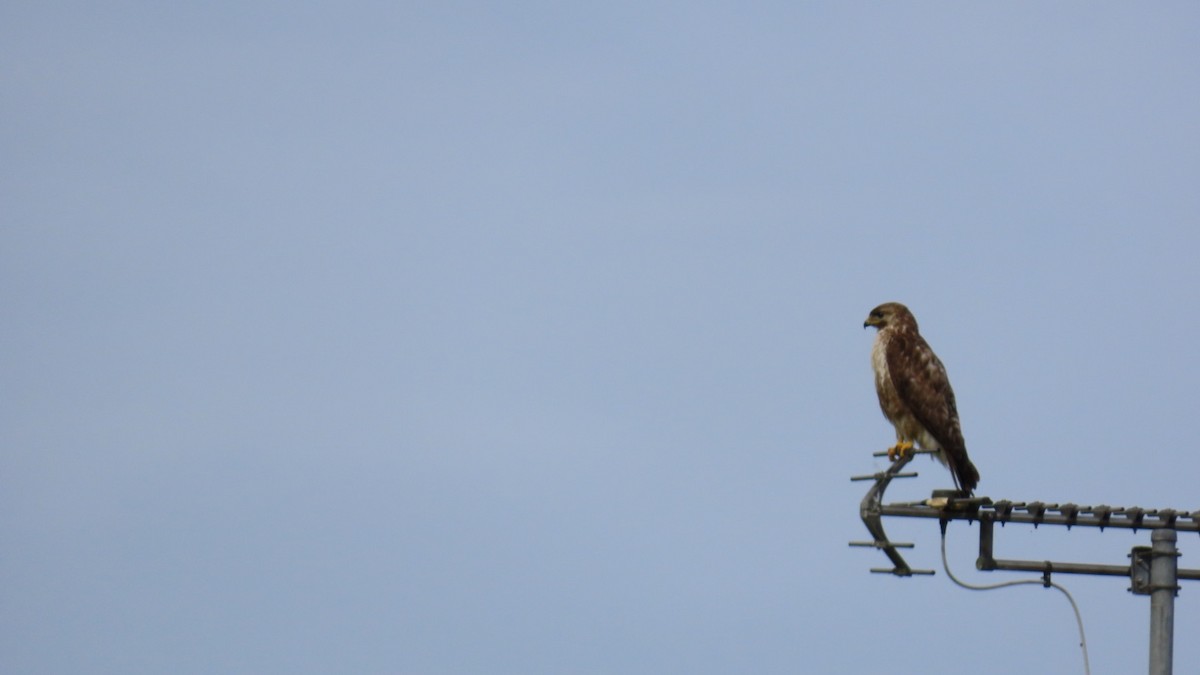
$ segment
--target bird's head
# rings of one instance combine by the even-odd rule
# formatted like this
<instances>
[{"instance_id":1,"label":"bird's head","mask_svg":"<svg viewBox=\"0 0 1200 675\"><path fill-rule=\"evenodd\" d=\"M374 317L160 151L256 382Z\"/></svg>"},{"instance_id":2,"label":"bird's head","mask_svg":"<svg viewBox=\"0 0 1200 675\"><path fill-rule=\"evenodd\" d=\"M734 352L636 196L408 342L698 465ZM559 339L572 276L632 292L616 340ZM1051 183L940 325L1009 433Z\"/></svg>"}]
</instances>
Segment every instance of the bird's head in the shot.
<instances>
[{"instance_id":1,"label":"bird's head","mask_svg":"<svg viewBox=\"0 0 1200 675\"><path fill-rule=\"evenodd\" d=\"M864 323L864 328L872 326L878 329L904 327L916 329L916 322L911 312L902 304L894 302L888 302L878 306L871 311Z\"/></svg>"}]
</instances>

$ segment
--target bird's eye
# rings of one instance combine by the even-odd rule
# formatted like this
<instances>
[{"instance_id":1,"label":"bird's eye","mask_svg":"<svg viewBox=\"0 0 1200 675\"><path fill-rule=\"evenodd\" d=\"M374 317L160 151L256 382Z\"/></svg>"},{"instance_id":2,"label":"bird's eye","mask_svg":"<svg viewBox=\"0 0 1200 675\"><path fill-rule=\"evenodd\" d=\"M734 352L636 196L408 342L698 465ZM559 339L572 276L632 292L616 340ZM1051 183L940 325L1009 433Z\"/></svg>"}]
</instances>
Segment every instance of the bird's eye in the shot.
<instances>
[{"instance_id":1,"label":"bird's eye","mask_svg":"<svg viewBox=\"0 0 1200 675\"><path fill-rule=\"evenodd\" d=\"M873 310L870 314L871 317L876 318L881 318L883 317L883 313L879 310Z\"/></svg>"}]
</instances>

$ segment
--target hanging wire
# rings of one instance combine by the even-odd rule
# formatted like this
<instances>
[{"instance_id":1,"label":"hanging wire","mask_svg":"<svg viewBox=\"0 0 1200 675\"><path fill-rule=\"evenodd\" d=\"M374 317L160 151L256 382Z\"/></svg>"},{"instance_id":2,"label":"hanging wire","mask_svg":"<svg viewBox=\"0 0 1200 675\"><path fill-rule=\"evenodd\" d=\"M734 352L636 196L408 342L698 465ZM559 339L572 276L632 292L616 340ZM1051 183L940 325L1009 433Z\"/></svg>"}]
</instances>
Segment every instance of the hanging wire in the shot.
<instances>
[{"instance_id":1,"label":"hanging wire","mask_svg":"<svg viewBox=\"0 0 1200 675\"><path fill-rule=\"evenodd\" d=\"M1023 579L985 585L977 585L961 581L949 570L946 551L946 537L947 521L943 520L941 524L941 554L944 570L951 581L961 587L971 590L982 591L1020 585L1036 584L1046 587L1052 587L1062 592L1069 602L1074 613L1080 636L1080 645L1082 652L1085 675L1090 675L1090 667L1087 646L1081 614L1073 598L1066 588L1057 583L1050 581L1048 573L1043 580Z\"/></svg>"}]
</instances>

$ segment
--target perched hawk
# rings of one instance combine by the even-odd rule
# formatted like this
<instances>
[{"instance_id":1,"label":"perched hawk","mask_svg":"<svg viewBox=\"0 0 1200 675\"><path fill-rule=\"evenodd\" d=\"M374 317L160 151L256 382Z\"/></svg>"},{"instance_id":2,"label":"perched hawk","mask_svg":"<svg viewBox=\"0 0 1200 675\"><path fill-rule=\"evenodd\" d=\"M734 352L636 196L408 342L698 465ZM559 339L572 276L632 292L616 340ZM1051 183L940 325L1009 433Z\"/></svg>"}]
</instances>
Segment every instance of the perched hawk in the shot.
<instances>
[{"instance_id":1,"label":"perched hawk","mask_svg":"<svg viewBox=\"0 0 1200 675\"><path fill-rule=\"evenodd\" d=\"M926 341L920 336L915 318L905 305L892 302L880 305L871 311L863 325L878 328L872 352L872 362L877 393L882 411L895 428L897 444L889 449L889 456L911 450L915 444L924 450L932 450L941 463L948 467L958 488L968 494L973 492L979 482L979 473L968 457L960 426L954 395L945 368Z\"/></svg>"}]
</instances>

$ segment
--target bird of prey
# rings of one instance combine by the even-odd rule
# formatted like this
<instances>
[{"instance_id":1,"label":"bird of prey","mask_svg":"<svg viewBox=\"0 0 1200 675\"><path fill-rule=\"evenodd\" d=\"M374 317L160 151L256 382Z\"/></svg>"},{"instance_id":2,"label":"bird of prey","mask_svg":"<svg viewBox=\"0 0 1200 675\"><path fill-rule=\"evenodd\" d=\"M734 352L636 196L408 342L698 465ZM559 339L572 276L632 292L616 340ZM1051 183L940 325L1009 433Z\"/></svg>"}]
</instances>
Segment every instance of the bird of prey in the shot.
<instances>
[{"instance_id":1,"label":"bird of prey","mask_svg":"<svg viewBox=\"0 0 1200 675\"><path fill-rule=\"evenodd\" d=\"M879 401L884 416L894 425L897 443L888 450L889 457L912 450L914 444L923 450L933 451L940 462L948 467L959 490L971 495L980 480L979 472L969 459L962 433L954 395L944 366L928 344L919 333L916 319L906 306L890 301L873 308L864 323L864 327L874 326L877 330L872 352L872 362Z\"/></svg>"}]
</instances>

